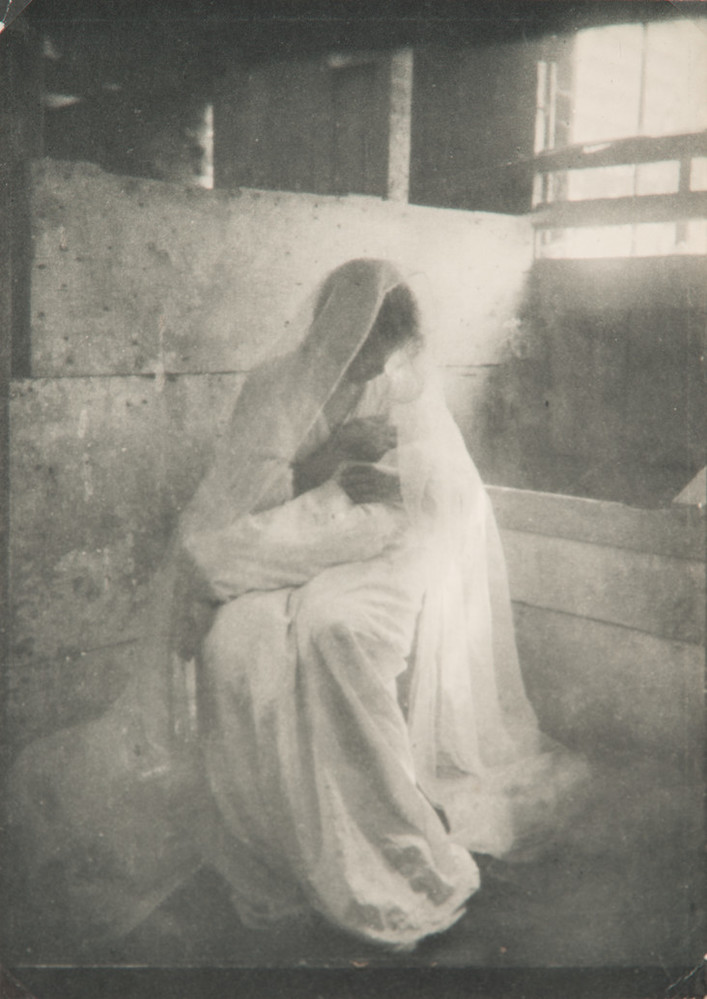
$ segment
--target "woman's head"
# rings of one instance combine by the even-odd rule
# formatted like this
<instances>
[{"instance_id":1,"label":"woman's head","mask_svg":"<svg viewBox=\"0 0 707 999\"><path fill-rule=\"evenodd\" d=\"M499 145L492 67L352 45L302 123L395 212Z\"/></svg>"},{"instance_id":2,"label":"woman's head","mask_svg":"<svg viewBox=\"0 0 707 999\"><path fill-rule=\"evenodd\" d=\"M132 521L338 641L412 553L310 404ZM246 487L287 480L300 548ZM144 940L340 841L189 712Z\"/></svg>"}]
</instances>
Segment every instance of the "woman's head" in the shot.
<instances>
[{"instance_id":1,"label":"woman's head","mask_svg":"<svg viewBox=\"0 0 707 999\"><path fill-rule=\"evenodd\" d=\"M413 294L407 285L401 283L392 288L385 296L369 334L347 369L347 380L355 382L366 382L382 373L386 363L394 352L407 345L421 345L422 341L419 310Z\"/></svg>"},{"instance_id":2,"label":"woman's head","mask_svg":"<svg viewBox=\"0 0 707 999\"><path fill-rule=\"evenodd\" d=\"M388 261L369 258L360 258L349 261L333 270L323 282L315 299L312 319L308 336L303 346L310 365L314 363L314 358L326 358L326 362L332 369L340 362L346 380L361 383L371 380L382 372L389 357L403 346L421 345L422 341L419 311L414 295L396 268Z\"/></svg>"}]
</instances>

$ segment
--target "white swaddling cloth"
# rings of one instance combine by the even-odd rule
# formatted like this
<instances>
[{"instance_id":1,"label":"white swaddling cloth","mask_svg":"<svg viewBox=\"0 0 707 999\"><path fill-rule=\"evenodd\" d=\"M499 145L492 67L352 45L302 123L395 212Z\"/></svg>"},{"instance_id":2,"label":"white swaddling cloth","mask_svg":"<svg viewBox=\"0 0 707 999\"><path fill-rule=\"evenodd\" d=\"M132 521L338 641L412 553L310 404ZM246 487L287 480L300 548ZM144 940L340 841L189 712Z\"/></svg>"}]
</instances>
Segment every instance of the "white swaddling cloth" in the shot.
<instances>
[{"instance_id":1,"label":"white swaddling cloth","mask_svg":"<svg viewBox=\"0 0 707 999\"><path fill-rule=\"evenodd\" d=\"M223 601L232 600L252 590L269 590L302 585L330 566L370 559L403 539L409 520L402 504L378 503L354 504L334 478L272 509L241 517L228 527L210 531L194 531L185 537L185 547L206 577L216 597ZM376 467L395 473L395 451L390 451Z\"/></svg>"}]
</instances>

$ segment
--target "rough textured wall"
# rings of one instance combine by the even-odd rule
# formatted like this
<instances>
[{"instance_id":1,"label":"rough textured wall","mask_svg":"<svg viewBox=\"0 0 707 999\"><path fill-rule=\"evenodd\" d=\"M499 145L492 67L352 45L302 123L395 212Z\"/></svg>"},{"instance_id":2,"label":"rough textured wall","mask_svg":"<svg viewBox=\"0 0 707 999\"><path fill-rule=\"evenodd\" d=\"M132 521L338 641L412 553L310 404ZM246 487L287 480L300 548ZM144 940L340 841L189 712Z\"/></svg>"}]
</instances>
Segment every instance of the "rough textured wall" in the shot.
<instances>
[{"instance_id":1,"label":"rough textured wall","mask_svg":"<svg viewBox=\"0 0 707 999\"><path fill-rule=\"evenodd\" d=\"M106 174L92 165L43 162L36 167L33 202L35 248L32 297L32 375L45 376L246 370L282 337L302 300L332 267L355 256L388 256L413 274L431 303L432 328L443 363L458 365L493 363L511 334L532 254L530 225L527 219L408 206L367 197L339 198L265 191L213 192Z\"/></svg>"},{"instance_id":2,"label":"rough textured wall","mask_svg":"<svg viewBox=\"0 0 707 999\"><path fill-rule=\"evenodd\" d=\"M339 199L252 192L233 197L108 176L93 168L45 165L37 174L33 316L36 378L16 383L12 403L12 558L16 616L10 710L14 733L26 736L99 710L114 696L131 664L139 663L139 639L146 585L178 510L199 478L215 434L232 406L245 369L284 333L298 296L336 262L363 253L395 256L413 268L427 271L437 302L450 399L463 425L478 421L496 361L518 350L515 314L528 262L528 231L523 220L397 206L364 198ZM494 494L507 547L520 644L531 693L549 732L583 747L637 748L680 760L700 723L701 568L696 559L702 527L690 511L643 512L603 503L496 490Z\"/></svg>"},{"instance_id":3,"label":"rough textured wall","mask_svg":"<svg viewBox=\"0 0 707 999\"><path fill-rule=\"evenodd\" d=\"M509 352L506 363L490 372L481 435L493 445L496 460L491 481L506 485L621 501L644 507L668 504L704 465L706 417L704 382L705 330L707 326L707 259L675 256L666 258L540 261L533 265L514 352Z\"/></svg>"},{"instance_id":4,"label":"rough textured wall","mask_svg":"<svg viewBox=\"0 0 707 999\"><path fill-rule=\"evenodd\" d=\"M356 255L389 256L427 279L421 292L434 300L434 332L453 381L495 362L512 330L530 257L530 233L526 220L403 206L370 198L337 198L250 191L226 194L108 175L95 166L45 162L36 166L33 196L32 379L15 382L12 403L12 565L15 608L12 713L14 728L26 735L99 708L116 692L134 655L149 573L158 561L178 509L198 481L219 426L232 407L243 374L275 344L287 346L289 322L318 279L336 264Z\"/></svg>"},{"instance_id":5,"label":"rough textured wall","mask_svg":"<svg viewBox=\"0 0 707 999\"><path fill-rule=\"evenodd\" d=\"M11 399L11 567L13 612L8 735L21 738L69 723L105 707L121 688L128 668L140 657L133 643L141 636L149 580L160 560L180 507L189 499L205 468L216 434L223 428L243 380L241 375L212 375L86 377L24 380L14 383Z\"/></svg>"},{"instance_id":6,"label":"rough textured wall","mask_svg":"<svg viewBox=\"0 0 707 999\"><path fill-rule=\"evenodd\" d=\"M545 731L564 743L596 755L635 750L676 766L686 779L696 777L704 723L705 585L705 516L697 507L644 511L609 502L492 487L490 491L502 531L515 610L518 645L528 688Z\"/></svg>"}]
</instances>

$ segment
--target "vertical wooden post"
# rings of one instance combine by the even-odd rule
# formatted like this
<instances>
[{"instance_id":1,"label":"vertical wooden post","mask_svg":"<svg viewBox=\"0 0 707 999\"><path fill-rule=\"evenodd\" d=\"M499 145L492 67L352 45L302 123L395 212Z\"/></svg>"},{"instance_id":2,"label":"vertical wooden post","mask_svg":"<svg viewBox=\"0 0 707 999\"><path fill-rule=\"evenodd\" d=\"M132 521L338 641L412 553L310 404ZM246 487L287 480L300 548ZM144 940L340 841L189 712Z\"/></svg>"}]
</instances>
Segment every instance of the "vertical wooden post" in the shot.
<instances>
[{"instance_id":1,"label":"vertical wooden post","mask_svg":"<svg viewBox=\"0 0 707 999\"><path fill-rule=\"evenodd\" d=\"M8 548L9 524L9 390L12 349L12 262L10 248L11 226L11 180L13 159L13 125L10 108L11 94L11 51L7 37L0 36L0 91L3 95L0 105L0 662L2 666L0 695L3 705L7 705L7 668L9 648L9 609L8 605L9 573L9 553Z\"/></svg>"},{"instance_id":2,"label":"vertical wooden post","mask_svg":"<svg viewBox=\"0 0 707 999\"><path fill-rule=\"evenodd\" d=\"M10 590L9 538L10 518L10 479L9 470L10 448L9 394L12 377L30 376L29 285L31 262L31 242L29 228L29 163L31 158L41 153L41 109L39 101L41 57L37 38L23 19L18 18L0 34L0 201L0 667L0 700L7 711L11 645L9 614Z\"/></svg>"},{"instance_id":3,"label":"vertical wooden post","mask_svg":"<svg viewBox=\"0 0 707 999\"><path fill-rule=\"evenodd\" d=\"M387 197L391 200L407 202L409 195L412 99L413 85L413 51L409 47L395 52L391 55L390 72L390 99Z\"/></svg>"},{"instance_id":4,"label":"vertical wooden post","mask_svg":"<svg viewBox=\"0 0 707 999\"><path fill-rule=\"evenodd\" d=\"M12 294L13 286L11 240L12 231L11 184L16 146L13 95L12 38L7 30L0 33L0 162L0 782L4 785L10 754L10 744L7 738L10 678L9 557L9 396L12 350ZM0 895L8 899L11 876L5 864L0 869ZM11 919L6 905L0 917L0 932L5 941L10 937ZM0 831L0 849L6 857L8 844L6 832L3 827Z\"/></svg>"}]
</instances>

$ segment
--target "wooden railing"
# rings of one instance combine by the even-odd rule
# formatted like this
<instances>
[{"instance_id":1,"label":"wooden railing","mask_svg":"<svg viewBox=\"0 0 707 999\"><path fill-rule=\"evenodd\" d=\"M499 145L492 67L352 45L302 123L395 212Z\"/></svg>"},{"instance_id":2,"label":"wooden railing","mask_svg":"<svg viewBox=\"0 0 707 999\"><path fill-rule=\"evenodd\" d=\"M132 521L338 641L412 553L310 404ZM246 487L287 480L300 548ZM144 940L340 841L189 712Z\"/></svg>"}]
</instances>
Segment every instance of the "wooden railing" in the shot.
<instances>
[{"instance_id":1,"label":"wooden railing","mask_svg":"<svg viewBox=\"0 0 707 999\"><path fill-rule=\"evenodd\" d=\"M671 193L622 196L571 201L561 199L544 201L537 205L533 213L533 223L538 229L670 221L707 217L707 192L690 190L691 163L693 158L707 156L707 131L696 133L655 137L635 137L598 143L576 145L541 153L532 159L535 174L548 174L572 170L675 161L680 163L678 191Z\"/></svg>"}]
</instances>

